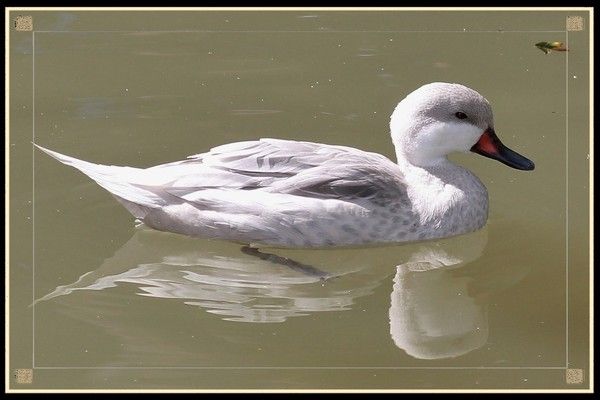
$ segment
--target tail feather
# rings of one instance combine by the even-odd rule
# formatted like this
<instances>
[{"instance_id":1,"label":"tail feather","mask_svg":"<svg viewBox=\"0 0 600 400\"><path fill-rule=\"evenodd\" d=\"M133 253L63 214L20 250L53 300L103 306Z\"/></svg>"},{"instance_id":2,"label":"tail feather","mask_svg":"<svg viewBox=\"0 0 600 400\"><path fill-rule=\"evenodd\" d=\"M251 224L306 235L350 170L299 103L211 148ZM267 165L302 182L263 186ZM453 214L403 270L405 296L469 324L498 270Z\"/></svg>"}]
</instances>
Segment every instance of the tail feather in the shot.
<instances>
[{"instance_id":1,"label":"tail feather","mask_svg":"<svg viewBox=\"0 0 600 400\"><path fill-rule=\"evenodd\" d=\"M33 143L37 148L66 165L72 166L85 174L113 195L137 218L143 218L150 209L159 207L164 205L164 199L156 193L151 191L148 187L143 188L136 185L136 181L143 181L144 175L144 170L137 168L118 166L109 166L92 163L61 154Z\"/></svg>"}]
</instances>

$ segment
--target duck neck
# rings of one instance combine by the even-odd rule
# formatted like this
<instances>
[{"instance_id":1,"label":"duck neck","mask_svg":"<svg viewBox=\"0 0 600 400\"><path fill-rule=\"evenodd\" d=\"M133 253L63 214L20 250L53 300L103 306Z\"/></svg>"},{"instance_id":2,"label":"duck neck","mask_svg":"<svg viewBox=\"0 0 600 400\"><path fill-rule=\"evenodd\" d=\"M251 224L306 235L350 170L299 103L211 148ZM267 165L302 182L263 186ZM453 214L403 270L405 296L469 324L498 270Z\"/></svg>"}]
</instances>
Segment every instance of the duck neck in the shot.
<instances>
[{"instance_id":1,"label":"duck neck","mask_svg":"<svg viewBox=\"0 0 600 400\"><path fill-rule=\"evenodd\" d=\"M466 169L449 161L445 156L427 165L416 165L403 157L398 157L398 164L402 171L407 184L408 194L415 212L419 215L422 225L433 225L437 227L446 220L453 219L453 213L466 213L458 217L471 219L464 227L466 232L480 228L487 218L487 190L476 176Z\"/></svg>"},{"instance_id":2,"label":"duck neck","mask_svg":"<svg viewBox=\"0 0 600 400\"><path fill-rule=\"evenodd\" d=\"M402 170L409 170L414 172L419 171L425 172L434 176L441 177L448 174L448 172L460 167L448 160L446 156L441 156L434 159L430 159L425 162L422 160L415 160L411 157L408 156L398 149L396 149L397 164L400 166Z\"/></svg>"}]
</instances>

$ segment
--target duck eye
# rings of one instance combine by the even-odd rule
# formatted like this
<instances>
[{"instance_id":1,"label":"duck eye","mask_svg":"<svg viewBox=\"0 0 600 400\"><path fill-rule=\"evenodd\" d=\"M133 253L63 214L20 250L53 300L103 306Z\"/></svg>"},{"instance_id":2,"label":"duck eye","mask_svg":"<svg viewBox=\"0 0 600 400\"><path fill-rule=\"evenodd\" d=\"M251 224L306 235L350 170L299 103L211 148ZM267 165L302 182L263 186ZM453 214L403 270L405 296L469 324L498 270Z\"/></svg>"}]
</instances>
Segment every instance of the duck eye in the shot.
<instances>
[{"instance_id":1,"label":"duck eye","mask_svg":"<svg viewBox=\"0 0 600 400\"><path fill-rule=\"evenodd\" d=\"M461 112L456 112L455 115L457 118L462 119L466 119L467 117L467 115L465 113Z\"/></svg>"}]
</instances>

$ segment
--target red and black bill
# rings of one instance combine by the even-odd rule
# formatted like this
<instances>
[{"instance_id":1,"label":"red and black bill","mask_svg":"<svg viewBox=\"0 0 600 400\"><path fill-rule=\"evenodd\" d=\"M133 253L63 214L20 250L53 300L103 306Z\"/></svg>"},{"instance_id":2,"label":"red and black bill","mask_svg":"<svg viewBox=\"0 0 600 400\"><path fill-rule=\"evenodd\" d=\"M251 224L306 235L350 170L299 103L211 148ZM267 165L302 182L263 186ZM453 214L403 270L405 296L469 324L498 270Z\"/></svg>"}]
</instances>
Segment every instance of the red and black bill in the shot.
<instances>
[{"instance_id":1,"label":"red and black bill","mask_svg":"<svg viewBox=\"0 0 600 400\"><path fill-rule=\"evenodd\" d=\"M488 128L482 135L476 144L470 150L481 155L501 162L513 168L521 170L532 170L536 167L533 162L525 157L505 146L497 136L492 128Z\"/></svg>"}]
</instances>

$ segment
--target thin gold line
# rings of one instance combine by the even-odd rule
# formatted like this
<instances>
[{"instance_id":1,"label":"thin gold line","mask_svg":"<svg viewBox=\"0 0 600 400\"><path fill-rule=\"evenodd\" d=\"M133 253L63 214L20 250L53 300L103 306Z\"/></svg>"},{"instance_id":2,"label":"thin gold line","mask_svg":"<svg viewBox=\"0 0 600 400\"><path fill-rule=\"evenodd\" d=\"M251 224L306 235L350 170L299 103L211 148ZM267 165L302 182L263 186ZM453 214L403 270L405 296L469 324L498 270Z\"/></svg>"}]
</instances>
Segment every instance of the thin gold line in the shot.
<instances>
[{"instance_id":1,"label":"thin gold line","mask_svg":"<svg viewBox=\"0 0 600 400\"><path fill-rule=\"evenodd\" d=\"M189 366L120 366L115 367L89 366L75 366L71 367L51 366L44 367L36 366L36 369L42 370L84 370L162 370L167 369L208 370L271 370L275 369L294 370L395 370L408 369L415 370L419 369L426 370L513 370L517 369L536 370L565 370L564 366L546 367L488 367L484 366L470 367L454 367L450 366L446 367L390 366L391 367L379 366L308 366L304 367L286 366Z\"/></svg>"},{"instance_id":2,"label":"thin gold line","mask_svg":"<svg viewBox=\"0 0 600 400\"><path fill-rule=\"evenodd\" d=\"M594 7L434 7L331 7L173 7L169 8L151 7L65 7L58 8L40 7L7 7L8 10L23 11L61 10L74 11L433 11L540 11L586 11L591 12Z\"/></svg>"},{"instance_id":3,"label":"thin gold line","mask_svg":"<svg viewBox=\"0 0 600 400\"><path fill-rule=\"evenodd\" d=\"M35 368L35 149L32 145L32 368ZM35 143L35 30L32 33L32 142Z\"/></svg>"},{"instance_id":4,"label":"thin gold line","mask_svg":"<svg viewBox=\"0 0 600 400\"><path fill-rule=\"evenodd\" d=\"M592 391L585 389L556 390L516 389L467 389L463 390L451 389L195 389L109 389L105 389L100 392L107 393L305 393L303 392L312 393L417 393L421 392L434 393L515 393L527 392L536 393L591 393ZM96 393L100 390L56 389L44 390L40 389L7 390L7 393Z\"/></svg>"},{"instance_id":5,"label":"thin gold line","mask_svg":"<svg viewBox=\"0 0 600 400\"><path fill-rule=\"evenodd\" d=\"M590 216L589 232L590 252L589 256L590 268L590 284L589 305L590 309L589 318L590 323L589 336L590 345L589 350L590 362L589 367L590 371L589 376L590 384L589 388L593 390L594 384L594 364L593 360L594 354L593 350L594 346L593 306L594 304L594 270L593 266L594 246L593 237L594 205L593 201L594 185L593 173L594 159L594 146L593 132L594 110L593 104L594 86L593 71L594 55L593 50L590 53L589 86L590 90L589 95L589 103L590 117L589 121L590 133L589 153L590 157L588 165L590 169L589 180L589 194ZM589 13L589 42L590 49L594 49L593 42L594 23L593 18L593 13Z\"/></svg>"},{"instance_id":6,"label":"thin gold line","mask_svg":"<svg viewBox=\"0 0 600 400\"><path fill-rule=\"evenodd\" d=\"M5 349L6 353L5 360L5 372L10 370L9 360L10 338L9 339L10 332L8 320L10 319L10 290L9 286L10 264L10 247L9 243L10 231L10 213L9 200L10 176L9 169L10 165L9 160L10 128L10 109L9 105L10 81L10 61L9 63L10 45L10 12L5 12L5 58L6 62L5 85L5 122L6 126L5 147L5 242L5 325ZM10 385L9 374L5 373L5 388L9 389Z\"/></svg>"},{"instance_id":7,"label":"thin gold line","mask_svg":"<svg viewBox=\"0 0 600 400\"><path fill-rule=\"evenodd\" d=\"M423 31L419 30L90 30L86 31L60 30L40 30L36 33L563 33L565 30L543 30L539 31L533 30L516 31L502 30L440 30L436 31L430 30Z\"/></svg>"},{"instance_id":8,"label":"thin gold line","mask_svg":"<svg viewBox=\"0 0 600 400\"><path fill-rule=\"evenodd\" d=\"M565 161L565 208L566 242L565 269L565 279L566 283L565 290L565 301L566 317L565 321L566 361L566 368L569 368L569 134L568 130L569 112L569 53L567 50L565 60L565 79L566 90L565 113L565 141L566 154ZM569 32L567 28L565 31L566 37L566 46L569 50Z\"/></svg>"}]
</instances>

